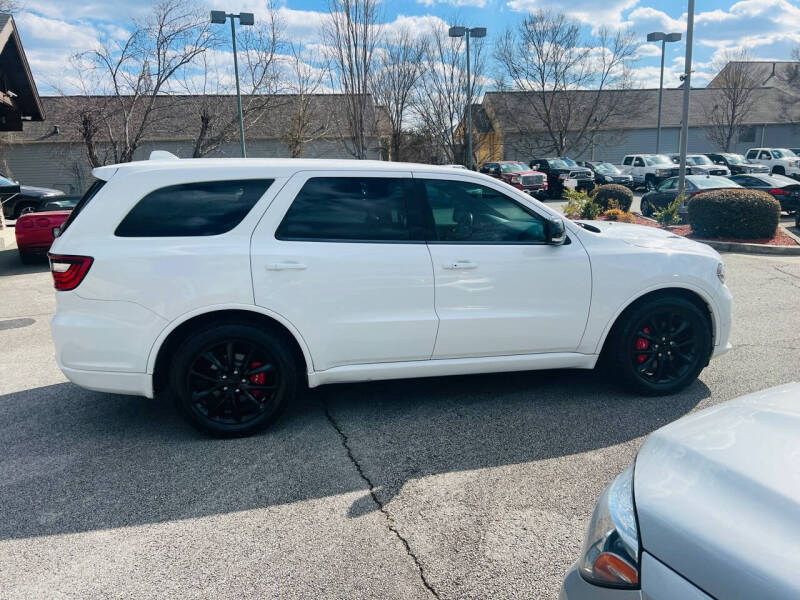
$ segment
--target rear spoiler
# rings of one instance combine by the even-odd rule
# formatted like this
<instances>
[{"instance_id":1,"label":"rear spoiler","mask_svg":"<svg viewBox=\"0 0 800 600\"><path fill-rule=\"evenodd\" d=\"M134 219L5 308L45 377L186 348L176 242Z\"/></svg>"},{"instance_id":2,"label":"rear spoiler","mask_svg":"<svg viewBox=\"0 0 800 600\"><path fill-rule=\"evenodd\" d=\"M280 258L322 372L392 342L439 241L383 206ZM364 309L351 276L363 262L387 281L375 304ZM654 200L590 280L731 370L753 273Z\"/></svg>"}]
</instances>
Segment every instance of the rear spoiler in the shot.
<instances>
[{"instance_id":1,"label":"rear spoiler","mask_svg":"<svg viewBox=\"0 0 800 600\"><path fill-rule=\"evenodd\" d=\"M97 167L92 170L92 175L96 178L105 181L109 181L118 170L118 165L109 165L105 166Z\"/></svg>"}]
</instances>

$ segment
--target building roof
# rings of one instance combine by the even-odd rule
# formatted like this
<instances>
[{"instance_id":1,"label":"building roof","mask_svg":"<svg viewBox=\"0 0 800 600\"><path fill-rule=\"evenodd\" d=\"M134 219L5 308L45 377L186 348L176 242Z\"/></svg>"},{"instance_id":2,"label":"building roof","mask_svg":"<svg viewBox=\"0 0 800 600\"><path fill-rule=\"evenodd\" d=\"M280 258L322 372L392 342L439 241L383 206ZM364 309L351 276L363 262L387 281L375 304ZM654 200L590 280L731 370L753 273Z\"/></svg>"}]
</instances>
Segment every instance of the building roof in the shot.
<instances>
[{"instance_id":1,"label":"building roof","mask_svg":"<svg viewBox=\"0 0 800 600\"><path fill-rule=\"evenodd\" d=\"M746 65L747 71L760 86L779 88L786 92L796 94L800 93L800 64L796 61L730 61L725 66L707 85L712 88L724 86L727 79L726 72L732 69L741 67Z\"/></svg>"},{"instance_id":2,"label":"building roof","mask_svg":"<svg viewBox=\"0 0 800 600\"><path fill-rule=\"evenodd\" d=\"M158 97L143 141L171 141L194 140L201 126L200 116L202 107L210 108L219 118L217 125L237 123L237 105L235 95L165 95ZM41 98L48 116L45 123L27 123L23 132L11 134L6 138L9 143L66 142L81 142L80 113L88 112L98 118L104 115L121 127L119 99L111 96L54 96ZM244 118L248 139L283 139L297 113L299 97L287 94L267 96L243 96L243 106L257 106ZM350 135L342 94L315 94L306 97L308 101L306 133L316 138L342 138ZM374 123L377 118L371 99L368 105L369 117ZM144 99L140 98L137 112L143 109ZM97 139L105 141L100 133Z\"/></svg>"},{"instance_id":3,"label":"building roof","mask_svg":"<svg viewBox=\"0 0 800 600\"><path fill-rule=\"evenodd\" d=\"M486 92L483 104L492 118L492 125L499 128L503 133L534 133L545 130L543 122L537 118L534 103L541 102L539 95L533 92ZM600 93L605 96L604 101L613 104L628 105L630 110L615 111L599 129L604 130L623 130L656 128L659 89L631 90L607 90ZM793 114L788 114L793 96L782 90L771 86L757 90L758 98L743 124L748 125L800 122L800 109L794 109ZM716 103L721 101L721 90L717 88L692 88L690 98L690 127L708 126L706 114ZM665 88L663 92L662 127L680 127L682 118L683 90ZM570 91L572 108L588 105L596 91L586 90Z\"/></svg>"},{"instance_id":4,"label":"building roof","mask_svg":"<svg viewBox=\"0 0 800 600\"><path fill-rule=\"evenodd\" d=\"M6 13L0 13L0 131L22 131L22 120L43 121L45 113L12 16Z\"/></svg>"}]
</instances>

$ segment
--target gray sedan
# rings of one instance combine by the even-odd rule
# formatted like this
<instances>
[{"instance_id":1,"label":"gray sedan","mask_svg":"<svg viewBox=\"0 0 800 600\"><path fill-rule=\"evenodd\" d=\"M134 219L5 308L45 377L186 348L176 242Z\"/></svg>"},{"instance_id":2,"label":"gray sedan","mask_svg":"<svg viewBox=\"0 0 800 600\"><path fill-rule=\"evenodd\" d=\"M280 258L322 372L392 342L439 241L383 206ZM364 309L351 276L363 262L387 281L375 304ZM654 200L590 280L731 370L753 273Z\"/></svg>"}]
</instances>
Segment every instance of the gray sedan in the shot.
<instances>
[{"instance_id":1,"label":"gray sedan","mask_svg":"<svg viewBox=\"0 0 800 600\"><path fill-rule=\"evenodd\" d=\"M800 455L800 384L792 383L747 396L686 416L648 436L634 463L607 488L596 505L579 562L567 573L560 596L564 600L600 599L615 600L640 599L727 600L800 598L800 572L797 568L800 536L800 473L797 466Z\"/></svg>"}]
</instances>

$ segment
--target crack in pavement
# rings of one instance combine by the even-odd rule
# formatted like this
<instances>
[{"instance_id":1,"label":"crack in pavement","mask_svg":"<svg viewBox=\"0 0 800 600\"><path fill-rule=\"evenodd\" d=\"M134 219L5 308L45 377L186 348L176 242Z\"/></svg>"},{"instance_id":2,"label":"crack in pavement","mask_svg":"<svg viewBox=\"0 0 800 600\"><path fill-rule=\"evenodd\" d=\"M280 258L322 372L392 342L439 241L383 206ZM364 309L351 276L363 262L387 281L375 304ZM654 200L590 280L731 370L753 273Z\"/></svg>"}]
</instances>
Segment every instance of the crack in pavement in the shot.
<instances>
[{"instance_id":1,"label":"crack in pavement","mask_svg":"<svg viewBox=\"0 0 800 600\"><path fill-rule=\"evenodd\" d=\"M398 539L403 545L408 555L413 561L418 571L422 584L432 596L438 599L440 598L439 594L427 578L423 567L418 558L412 550L408 541L399 531L394 524L394 521L385 507L376 494L376 488L370 479L365 473L360 463L355 457L349 444L349 439L330 412L327 401L323 397L322 402L325 416L333 428L338 434L349 459L353 464L359 475L367 485L372 500L387 522L387 527Z\"/></svg>"}]
</instances>

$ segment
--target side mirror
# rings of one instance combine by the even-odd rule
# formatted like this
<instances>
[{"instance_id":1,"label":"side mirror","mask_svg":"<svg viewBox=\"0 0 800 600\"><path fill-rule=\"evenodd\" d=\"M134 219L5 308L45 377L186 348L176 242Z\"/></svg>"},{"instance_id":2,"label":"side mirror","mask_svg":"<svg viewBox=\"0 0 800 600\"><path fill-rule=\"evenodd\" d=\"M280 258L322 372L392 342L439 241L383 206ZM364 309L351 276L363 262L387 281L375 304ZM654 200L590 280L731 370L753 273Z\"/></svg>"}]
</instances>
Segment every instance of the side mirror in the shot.
<instances>
[{"instance_id":1,"label":"side mirror","mask_svg":"<svg viewBox=\"0 0 800 600\"><path fill-rule=\"evenodd\" d=\"M534 163L529 165L532 170L537 170L537 172L540 168L540 166L538 163Z\"/></svg>"},{"instance_id":2,"label":"side mirror","mask_svg":"<svg viewBox=\"0 0 800 600\"><path fill-rule=\"evenodd\" d=\"M492 174L499 175L501 171L500 168L501 167L492 167L490 171L491 171Z\"/></svg>"},{"instance_id":3,"label":"side mirror","mask_svg":"<svg viewBox=\"0 0 800 600\"><path fill-rule=\"evenodd\" d=\"M549 217L545 224L545 231L546 243L550 245L563 245L566 239L566 227L563 219L558 217Z\"/></svg>"}]
</instances>

